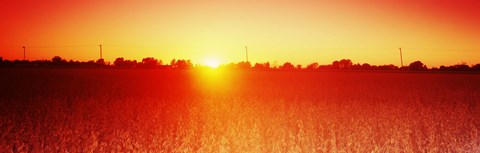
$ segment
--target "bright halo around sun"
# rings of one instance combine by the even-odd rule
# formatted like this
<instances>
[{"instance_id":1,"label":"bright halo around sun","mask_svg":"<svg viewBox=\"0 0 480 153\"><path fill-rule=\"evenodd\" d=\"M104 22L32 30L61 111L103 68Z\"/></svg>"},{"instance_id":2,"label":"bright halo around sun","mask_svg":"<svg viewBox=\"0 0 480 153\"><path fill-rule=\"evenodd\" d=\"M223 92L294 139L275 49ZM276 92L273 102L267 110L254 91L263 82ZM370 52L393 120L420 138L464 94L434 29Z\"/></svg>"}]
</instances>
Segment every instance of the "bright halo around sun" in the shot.
<instances>
[{"instance_id":1,"label":"bright halo around sun","mask_svg":"<svg viewBox=\"0 0 480 153\"><path fill-rule=\"evenodd\" d=\"M219 59L213 58L207 58L204 63L206 66L213 68L218 68L220 64L218 60Z\"/></svg>"}]
</instances>

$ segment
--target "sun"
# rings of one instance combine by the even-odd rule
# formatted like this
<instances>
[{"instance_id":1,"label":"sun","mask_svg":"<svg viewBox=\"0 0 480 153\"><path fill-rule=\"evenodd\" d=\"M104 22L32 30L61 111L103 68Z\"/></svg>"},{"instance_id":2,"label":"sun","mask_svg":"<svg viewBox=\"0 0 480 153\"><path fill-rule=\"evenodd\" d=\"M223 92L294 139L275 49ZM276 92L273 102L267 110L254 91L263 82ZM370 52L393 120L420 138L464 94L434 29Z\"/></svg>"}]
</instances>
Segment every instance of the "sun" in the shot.
<instances>
[{"instance_id":1,"label":"sun","mask_svg":"<svg viewBox=\"0 0 480 153\"><path fill-rule=\"evenodd\" d=\"M219 59L212 58L208 58L207 60L206 58L204 64L209 67L214 68L218 68L220 64L218 60Z\"/></svg>"}]
</instances>

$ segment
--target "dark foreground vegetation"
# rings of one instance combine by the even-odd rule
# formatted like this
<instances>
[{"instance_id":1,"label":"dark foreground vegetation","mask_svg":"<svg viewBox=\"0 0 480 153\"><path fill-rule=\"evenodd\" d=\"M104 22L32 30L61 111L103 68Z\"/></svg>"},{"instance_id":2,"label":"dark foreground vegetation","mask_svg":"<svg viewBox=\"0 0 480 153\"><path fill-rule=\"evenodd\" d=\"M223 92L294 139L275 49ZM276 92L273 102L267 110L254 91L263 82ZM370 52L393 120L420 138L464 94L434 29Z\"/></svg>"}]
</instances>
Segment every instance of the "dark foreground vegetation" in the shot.
<instances>
[{"instance_id":1,"label":"dark foreground vegetation","mask_svg":"<svg viewBox=\"0 0 480 153\"><path fill-rule=\"evenodd\" d=\"M288 71L232 71L210 70L155 70L133 69L20 69L2 68L0 73L0 151L5 152L480 152L480 77L475 74L392 73L335 72L299 73Z\"/></svg>"},{"instance_id":2,"label":"dark foreground vegetation","mask_svg":"<svg viewBox=\"0 0 480 153\"><path fill-rule=\"evenodd\" d=\"M312 63L305 66L299 65L295 65L289 62L287 62L281 65L273 65L268 62L264 63L257 63L253 64L249 62L242 62L225 64L220 66L220 69L239 70L271 70L294 71L311 71L334 70L390 70L427 71L449 71L472 72L480 72L480 63L470 66L464 63L448 66L433 67L429 68L420 61L411 62L408 66L400 67L392 64L386 65L371 65L367 63L359 64L361 63L354 64L348 59L341 59L343 60L334 61L330 64L326 65L320 65L317 63ZM0 56L0 67L49 67L92 68L138 68L161 69L201 69L208 68L207 66L195 65L189 60L180 59L178 60L174 59L168 63L164 63L160 60L150 57L145 58L141 61L131 60L127 60L122 57L116 59L113 63L105 62L103 58L96 61L93 60L85 62L69 60L68 61L58 56L54 56L51 60L37 60L33 61L23 60L13 60L15 61L3 60Z\"/></svg>"}]
</instances>

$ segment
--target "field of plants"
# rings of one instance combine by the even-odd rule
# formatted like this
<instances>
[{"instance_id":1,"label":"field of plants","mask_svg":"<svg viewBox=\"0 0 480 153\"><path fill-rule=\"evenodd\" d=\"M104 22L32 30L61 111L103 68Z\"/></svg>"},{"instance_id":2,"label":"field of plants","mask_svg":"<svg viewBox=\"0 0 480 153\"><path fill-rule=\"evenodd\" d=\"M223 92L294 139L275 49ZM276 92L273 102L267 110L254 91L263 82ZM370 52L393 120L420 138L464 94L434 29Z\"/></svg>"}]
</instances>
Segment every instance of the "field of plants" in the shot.
<instances>
[{"instance_id":1,"label":"field of plants","mask_svg":"<svg viewBox=\"0 0 480 153\"><path fill-rule=\"evenodd\" d=\"M480 74L400 73L396 72L308 72L260 71L180 70L104 69L0 69L0 152L222 152L480 152Z\"/></svg>"}]
</instances>

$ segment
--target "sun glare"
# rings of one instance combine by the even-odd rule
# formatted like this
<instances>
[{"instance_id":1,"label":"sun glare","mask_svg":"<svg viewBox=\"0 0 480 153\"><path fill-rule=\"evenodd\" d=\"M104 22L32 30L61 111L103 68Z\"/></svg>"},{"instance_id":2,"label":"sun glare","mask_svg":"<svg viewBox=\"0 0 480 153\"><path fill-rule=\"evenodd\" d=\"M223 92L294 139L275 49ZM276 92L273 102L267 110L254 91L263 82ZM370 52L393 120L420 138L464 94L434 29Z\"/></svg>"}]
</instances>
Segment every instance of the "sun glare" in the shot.
<instances>
[{"instance_id":1,"label":"sun glare","mask_svg":"<svg viewBox=\"0 0 480 153\"><path fill-rule=\"evenodd\" d=\"M209 67L214 68L218 68L219 64L219 61L218 60L213 58L208 58L210 59L206 59L204 64Z\"/></svg>"}]
</instances>

